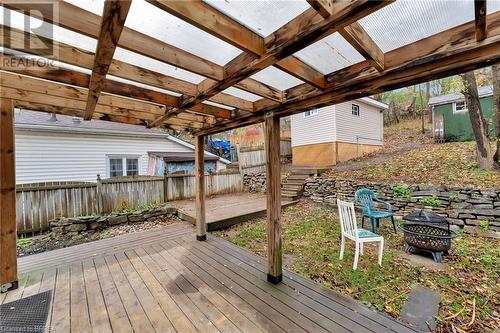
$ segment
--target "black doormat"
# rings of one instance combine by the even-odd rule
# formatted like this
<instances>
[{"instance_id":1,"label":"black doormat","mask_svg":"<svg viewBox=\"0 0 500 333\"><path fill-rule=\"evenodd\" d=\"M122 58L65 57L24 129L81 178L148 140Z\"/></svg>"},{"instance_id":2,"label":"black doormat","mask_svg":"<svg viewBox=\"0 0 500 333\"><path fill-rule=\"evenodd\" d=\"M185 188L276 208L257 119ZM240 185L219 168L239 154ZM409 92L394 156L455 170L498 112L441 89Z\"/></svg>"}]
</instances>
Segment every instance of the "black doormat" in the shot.
<instances>
[{"instance_id":1,"label":"black doormat","mask_svg":"<svg viewBox=\"0 0 500 333\"><path fill-rule=\"evenodd\" d=\"M47 332L51 331L46 326L47 318L50 306L52 290L49 290L38 294L15 301L1 305L0 306L0 332Z\"/></svg>"}]
</instances>

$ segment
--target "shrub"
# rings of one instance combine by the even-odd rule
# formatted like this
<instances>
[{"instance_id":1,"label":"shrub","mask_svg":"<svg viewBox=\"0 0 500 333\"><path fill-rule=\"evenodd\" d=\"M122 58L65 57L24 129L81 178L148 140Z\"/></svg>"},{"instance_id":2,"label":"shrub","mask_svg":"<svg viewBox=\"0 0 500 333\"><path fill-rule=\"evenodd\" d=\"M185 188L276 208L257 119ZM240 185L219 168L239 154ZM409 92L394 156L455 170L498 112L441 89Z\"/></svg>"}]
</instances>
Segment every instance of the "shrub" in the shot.
<instances>
[{"instance_id":1,"label":"shrub","mask_svg":"<svg viewBox=\"0 0 500 333\"><path fill-rule=\"evenodd\" d=\"M425 206L430 206L437 207L441 206L442 202L436 195L434 195L431 197L422 198L420 201L421 204Z\"/></svg>"},{"instance_id":2,"label":"shrub","mask_svg":"<svg viewBox=\"0 0 500 333\"><path fill-rule=\"evenodd\" d=\"M394 196L398 197L402 197L406 199L411 199L411 190L402 183L398 184L393 187L393 192Z\"/></svg>"}]
</instances>

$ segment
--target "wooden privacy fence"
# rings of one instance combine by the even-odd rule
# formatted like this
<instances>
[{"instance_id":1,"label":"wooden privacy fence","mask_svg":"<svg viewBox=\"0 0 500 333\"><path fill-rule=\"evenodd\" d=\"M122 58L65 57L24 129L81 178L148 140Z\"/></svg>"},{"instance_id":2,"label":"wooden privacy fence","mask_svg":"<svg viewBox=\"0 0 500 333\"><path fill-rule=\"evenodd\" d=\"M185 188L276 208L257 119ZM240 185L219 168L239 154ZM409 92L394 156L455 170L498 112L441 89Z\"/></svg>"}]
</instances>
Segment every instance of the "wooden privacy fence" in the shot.
<instances>
[{"instance_id":1,"label":"wooden privacy fence","mask_svg":"<svg viewBox=\"0 0 500 333\"><path fill-rule=\"evenodd\" d=\"M159 203L164 202L165 194L168 201L195 197L195 190L194 175L190 174L185 175L149 176L114 178L102 180L98 178L96 183L88 182L58 182L16 185L16 220L18 233L29 233L47 230L49 226L49 221L59 216L70 217L103 214L129 207L133 208L152 203ZM207 174L205 183L207 195L238 192L243 190L242 176L238 173L223 173Z\"/></svg>"},{"instance_id":2,"label":"wooden privacy fence","mask_svg":"<svg viewBox=\"0 0 500 333\"><path fill-rule=\"evenodd\" d=\"M248 173L265 172L266 158L263 144L258 146L244 147L239 147L238 152L238 159L239 165L243 174ZM291 140L288 138L281 138L280 143L280 155L282 158L286 158L292 155Z\"/></svg>"}]
</instances>

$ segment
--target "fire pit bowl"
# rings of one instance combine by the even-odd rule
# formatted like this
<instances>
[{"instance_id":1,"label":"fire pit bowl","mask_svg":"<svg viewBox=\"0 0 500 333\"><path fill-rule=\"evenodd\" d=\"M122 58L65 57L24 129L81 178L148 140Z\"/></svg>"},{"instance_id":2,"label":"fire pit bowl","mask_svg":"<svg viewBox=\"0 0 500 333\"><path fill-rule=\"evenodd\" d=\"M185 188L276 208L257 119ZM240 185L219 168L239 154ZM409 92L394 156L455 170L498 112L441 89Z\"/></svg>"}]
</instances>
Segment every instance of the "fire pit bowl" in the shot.
<instances>
[{"instance_id":1,"label":"fire pit bowl","mask_svg":"<svg viewBox=\"0 0 500 333\"><path fill-rule=\"evenodd\" d=\"M403 217L403 220L407 221L402 227L405 243L405 250L408 252L412 252L416 249L426 251L431 253L435 262L441 262L443 253L447 253L451 247L451 239L457 236L456 234L450 230L448 221L444 218L434 213L422 210L420 211L411 213Z\"/></svg>"}]
</instances>

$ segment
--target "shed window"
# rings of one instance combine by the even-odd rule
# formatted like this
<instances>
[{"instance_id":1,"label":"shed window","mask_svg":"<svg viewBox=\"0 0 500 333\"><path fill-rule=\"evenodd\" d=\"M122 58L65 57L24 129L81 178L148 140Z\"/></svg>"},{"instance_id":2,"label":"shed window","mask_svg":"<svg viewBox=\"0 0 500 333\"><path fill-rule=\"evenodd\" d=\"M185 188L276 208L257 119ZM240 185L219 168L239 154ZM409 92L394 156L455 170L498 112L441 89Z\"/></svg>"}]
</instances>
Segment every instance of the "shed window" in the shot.
<instances>
[{"instance_id":1,"label":"shed window","mask_svg":"<svg viewBox=\"0 0 500 333\"><path fill-rule=\"evenodd\" d=\"M466 112L468 111L467 106L465 101L459 101L461 102L457 102L453 103L453 113L457 113Z\"/></svg>"},{"instance_id":2,"label":"shed window","mask_svg":"<svg viewBox=\"0 0 500 333\"><path fill-rule=\"evenodd\" d=\"M312 109L314 110L309 110L305 112L304 113L304 118L306 118L317 114L320 112L316 109Z\"/></svg>"},{"instance_id":3,"label":"shed window","mask_svg":"<svg viewBox=\"0 0 500 333\"><path fill-rule=\"evenodd\" d=\"M109 158L109 177L128 176L135 176L139 175L139 159L135 157L128 157L114 156Z\"/></svg>"},{"instance_id":4,"label":"shed window","mask_svg":"<svg viewBox=\"0 0 500 333\"><path fill-rule=\"evenodd\" d=\"M352 104L352 115L360 117L359 116L360 114L359 105Z\"/></svg>"}]
</instances>

